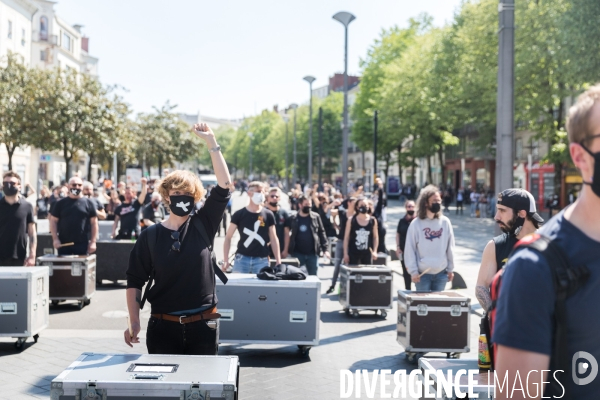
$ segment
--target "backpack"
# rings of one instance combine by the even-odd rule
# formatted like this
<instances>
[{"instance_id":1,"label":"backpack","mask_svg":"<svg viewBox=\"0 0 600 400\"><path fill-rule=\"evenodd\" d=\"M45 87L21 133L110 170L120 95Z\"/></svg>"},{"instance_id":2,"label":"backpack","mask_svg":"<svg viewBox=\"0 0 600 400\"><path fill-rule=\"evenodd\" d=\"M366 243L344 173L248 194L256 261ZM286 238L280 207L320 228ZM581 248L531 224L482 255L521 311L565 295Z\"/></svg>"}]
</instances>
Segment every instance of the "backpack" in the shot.
<instances>
[{"instance_id":1,"label":"backpack","mask_svg":"<svg viewBox=\"0 0 600 400\"><path fill-rule=\"evenodd\" d=\"M590 270L585 266L572 267L564 251L548 237L541 234L535 233L520 240L515 246L511 255L517 250L523 248L529 248L541 254L547 261L551 269L556 297L554 317L555 323L555 328L550 368L553 371L561 370L564 372L556 373L556 379L548 382L544 391L544 396L559 396L564 392L564 398L570 398L567 372L570 366L570 361L568 351L566 300L588 281ZM492 371L494 370L497 345L491 342L496 314L496 306L500 291L505 266L494 277L491 287L492 304L486 316L482 322L487 339Z\"/></svg>"},{"instance_id":2,"label":"backpack","mask_svg":"<svg viewBox=\"0 0 600 400\"><path fill-rule=\"evenodd\" d=\"M211 261L215 275L217 275L224 285L227 283L228 279L227 277L217 264L216 257L213 247L213 242L210 240L205 228L199 218L193 218L193 215L189 217L192 218L191 222L194 227L200 234L203 240L211 253ZM152 266L152 269L150 274L150 278L146 286L140 305L140 309L143 309L148 294L153 282L155 273L154 266L154 262L155 258L154 253L154 249L158 239L157 230L157 224L156 224L146 228L147 236L147 241L149 249ZM153 246L150 246L151 242Z\"/></svg>"}]
</instances>

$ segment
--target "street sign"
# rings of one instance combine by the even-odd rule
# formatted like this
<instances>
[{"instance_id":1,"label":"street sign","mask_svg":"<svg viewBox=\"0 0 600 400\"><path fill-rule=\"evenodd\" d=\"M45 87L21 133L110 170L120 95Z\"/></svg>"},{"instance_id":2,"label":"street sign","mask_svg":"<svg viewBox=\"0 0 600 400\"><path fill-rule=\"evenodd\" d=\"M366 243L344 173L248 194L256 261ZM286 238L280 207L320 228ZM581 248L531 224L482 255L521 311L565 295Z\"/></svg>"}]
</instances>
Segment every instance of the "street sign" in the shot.
<instances>
[{"instance_id":1,"label":"street sign","mask_svg":"<svg viewBox=\"0 0 600 400\"><path fill-rule=\"evenodd\" d=\"M43 162L50 162L51 160L51 155L40 155L40 161Z\"/></svg>"}]
</instances>

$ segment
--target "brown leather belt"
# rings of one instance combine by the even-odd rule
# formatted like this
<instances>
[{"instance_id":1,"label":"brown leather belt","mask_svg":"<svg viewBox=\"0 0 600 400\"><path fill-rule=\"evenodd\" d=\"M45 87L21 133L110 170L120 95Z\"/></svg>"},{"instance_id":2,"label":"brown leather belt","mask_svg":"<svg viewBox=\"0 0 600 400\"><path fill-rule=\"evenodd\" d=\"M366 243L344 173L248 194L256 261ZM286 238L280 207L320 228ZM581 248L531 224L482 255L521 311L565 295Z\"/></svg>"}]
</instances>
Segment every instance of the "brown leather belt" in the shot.
<instances>
[{"instance_id":1,"label":"brown leather belt","mask_svg":"<svg viewBox=\"0 0 600 400\"><path fill-rule=\"evenodd\" d=\"M204 320L209 320L221 318L221 314L217 313L217 308L216 306L212 308L204 311L202 313L189 316L179 316L167 314L151 314L151 316L160 319L173 322L177 322L181 324L185 324L199 321Z\"/></svg>"}]
</instances>

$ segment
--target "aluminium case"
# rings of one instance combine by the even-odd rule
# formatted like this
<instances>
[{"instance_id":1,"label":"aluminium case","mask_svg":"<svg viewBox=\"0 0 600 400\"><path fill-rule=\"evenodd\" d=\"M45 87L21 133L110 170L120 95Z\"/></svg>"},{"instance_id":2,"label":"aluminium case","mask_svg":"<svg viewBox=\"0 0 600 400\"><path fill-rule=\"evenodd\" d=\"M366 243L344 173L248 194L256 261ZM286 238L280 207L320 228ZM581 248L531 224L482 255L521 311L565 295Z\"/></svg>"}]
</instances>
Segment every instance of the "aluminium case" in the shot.
<instances>
[{"instance_id":1,"label":"aluminium case","mask_svg":"<svg viewBox=\"0 0 600 400\"><path fill-rule=\"evenodd\" d=\"M448 359L420 358L418 363L423 377L427 371L431 380L428 392L433 394L437 392L438 385L442 386L442 397L434 397L438 400L445 400L463 398L462 396L468 392L468 371L478 371L473 376L473 380L474 384L472 390L477 399L485 399L492 400L494 392L494 373L489 371L485 372L480 372L477 359L466 359L462 360L456 359ZM443 376L447 377L450 371L453 378L457 376L457 372L462 371L467 371L465 375L460 376L459 380L453 379L450 396L445 396L444 383L438 381L438 377L437 373L441 372ZM457 396L457 388L462 393L461 398ZM419 399L431 398L433 397L424 395ZM423 394L428 393L423 390ZM423 384L424 386L424 379L422 379Z\"/></svg>"},{"instance_id":2,"label":"aluminium case","mask_svg":"<svg viewBox=\"0 0 600 400\"><path fill-rule=\"evenodd\" d=\"M287 265L288 265L296 267L300 267L300 262L298 258L295 258L290 257L286 258L282 258L281 263ZM274 267L277 265L275 259L270 259L270 267Z\"/></svg>"},{"instance_id":3,"label":"aluminium case","mask_svg":"<svg viewBox=\"0 0 600 400\"><path fill-rule=\"evenodd\" d=\"M470 314L470 298L453 291L439 292L423 292L399 290L398 297L397 342L403 346L407 352L431 352L464 353L469 352Z\"/></svg>"},{"instance_id":4,"label":"aluminium case","mask_svg":"<svg viewBox=\"0 0 600 400\"><path fill-rule=\"evenodd\" d=\"M221 343L260 344L275 344L318 345L319 341L321 282L316 276L308 276L306 280L260 280L253 274L243 274L233 273L228 276L229 280L225 286L218 279L216 289L218 300L218 311L221 315L219 335Z\"/></svg>"},{"instance_id":5,"label":"aluminium case","mask_svg":"<svg viewBox=\"0 0 600 400\"><path fill-rule=\"evenodd\" d=\"M238 400L239 362L238 356L153 355L143 354L108 354L84 353L58 376L51 381L50 400L74 400L95 399L121 400L147 398L157 400L177 399L216 400Z\"/></svg>"},{"instance_id":6,"label":"aluminium case","mask_svg":"<svg viewBox=\"0 0 600 400\"><path fill-rule=\"evenodd\" d=\"M48 255L37 258L38 265L49 267L50 295L50 300L76 300L81 302L90 300L95 293L96 289L96 255L83 255L79 256L75 255L63 256Z\"/></svg>"},{"instance_id":7,"label":"aluminium case","mask_svg":"<svg viewBox=\"0 0 600 400\"><path fill-rule=\"evenodd\" d=\"M367 309L371 310L380 309L393 309L393 278L391 268L384 265L364 265L352 266L340 265L340 284L339 303L346 309L356 309L354 310Z\"/></svg>"},{"instance_id":8,"label":"aluminium case","mask_svg":"<svg viewBox=\"0 0 600 400\"><path fill-rule=\"evenodd\" d=\"M127 280L126 272L129 266L129 259L131 251L135 245L135 242L130 240L101 240L96 243L97 247L96 252L96 282L101 285L103 279L109 280L115 282L122 280Z\"/></svg>"},{"instance_id":9,"label":"aluminium case","mask_svg":"<svg viewBox=\"0 0 600 400\"><path fill-rule=\"evenodd\" d=\"M37 334L49 325L49 272L47 267L0 267L0 337L28 338Z\"/></svg>"}]
</instances>

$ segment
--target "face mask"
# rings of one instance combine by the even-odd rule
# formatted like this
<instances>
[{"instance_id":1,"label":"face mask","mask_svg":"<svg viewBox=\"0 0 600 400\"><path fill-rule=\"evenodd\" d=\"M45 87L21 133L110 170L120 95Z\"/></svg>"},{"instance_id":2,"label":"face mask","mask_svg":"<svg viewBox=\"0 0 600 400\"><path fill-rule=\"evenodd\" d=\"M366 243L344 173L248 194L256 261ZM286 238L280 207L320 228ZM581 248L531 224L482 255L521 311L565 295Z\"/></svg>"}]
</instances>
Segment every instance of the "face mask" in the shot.
<instances>
[{"instance_id":1,"label":"face mask","mask_svg":"<svg viewBox=\"0 0 600 400\"><path fill-rule=\"evenodd\" d=\"M155 207L158 207L160 205L161 201L159 200L155 200L152 202Z\"/></svg>"},{"instance_id":2,"label":"face mask","mask_svg":"<svg viewBox=\"0 0 600 400\"><path fill-rule=\"evenodd\" d=\"M429 210L434 214L439 212L441 208L441 204L439 203L434 203L430 206Z\"/></svg>"},{"instance_id":3,"label":"face mask","mask_svg":"<svg viewBox=\"0 0 600 400\"><path fill-rule=\"evenodd\" d=\"M59 191L59 198L63 198L67 196L66 195L65 193L61 191L60 193Z\"/></svg>"},{"instance_id":4,"label":"face mask","mask_svg":"<svg viewBox=\"0 0 600 400\"><path fill-rule=\"evenodd\" d=\"M273 207L277 207L278 206L278 202L269 202L269 205Z\"/></svg>"},{"instance_id":5,"label":"face mask","mask_svg":"<svg viewBox=\"0 0 600 400\"><path fill-rule=\"evenodd\" d=\"M179 195L175 196L170 196L170 209L172 213L178 216L183 217L189 215L192 211L194 207L194 200L193 196L183 195Z\"/></svg>"},{"instance_id":6,"label":"face mask","mask_svg":"<svg viewBox=\"0 0 600 400\"><path fill-rule=\"evenodd\" d=\"M82 189L75 188L71 188L70 191L70 193L76 196L79 196L80 192L81 194Z\"/></svg>"},{"instance_id":7,"label":"face mask","mask_svg":"<svg viewBox=\"0 0 600 400\"><path fill-rule=\"evenodd\" d=\"M256 192L258 193L254 193L252 197L252 202L256 205L260 205L264 203L265 201L265 197L263 193L261 192Z\"/></svg>"},{"instance_id":8,"label":"face mask","mask_svg":"<svg viewBox=\"0 0 600 400\"><path fill-rule=\"evenodd\" d=\"M14 196L18 193L18 189L13 183L9 182L3 182L3 192L5 196Z\"/></svg>"},{"instance_id":9,"label":"face mask","mask_svg":"<svg viewBox=\"0 0 600 400\"><path fill-rule=\"evenodd\" d=\"M302 208L302 212L306 214L310 213L310 208L309 206L305 206L303 207Z\"/></svg>"},{"instance_id":10,"label":"face mask","mask_svg":"<svg viewBox=\"0 0 600 400\"><path fill-rule=\"evenodd\" d=\"M358 208L358 212L362 214L366 214L368 210L366 206L361 206Z\"/></svg>"},{"instance_id":11,"label":"face mask","mask_svg":"<svg viewBox=\"0 0 600 400\"><path fill-rule=\"evenodd\" d=\"M591 186L592 191L596 196L600 197L600 152L593 154L588 148L581 144L581 145L594 159L594 173L592 178L592 182L582 182L585 184Z\"/></svg>"},{"instance_id":12,"label":"face mask","mask_svg":"<svg viewBox=\"0 0 600 400\"><path fill-rule=\"evenodd\" d=\"M415 212L415 210L407 210L407 213L409 216L413 216Z\"/></svg>"}]
</instances>

